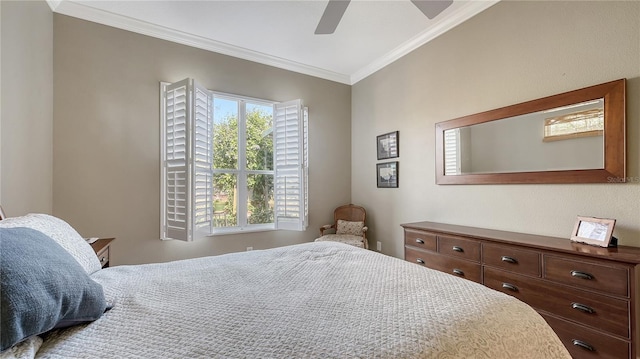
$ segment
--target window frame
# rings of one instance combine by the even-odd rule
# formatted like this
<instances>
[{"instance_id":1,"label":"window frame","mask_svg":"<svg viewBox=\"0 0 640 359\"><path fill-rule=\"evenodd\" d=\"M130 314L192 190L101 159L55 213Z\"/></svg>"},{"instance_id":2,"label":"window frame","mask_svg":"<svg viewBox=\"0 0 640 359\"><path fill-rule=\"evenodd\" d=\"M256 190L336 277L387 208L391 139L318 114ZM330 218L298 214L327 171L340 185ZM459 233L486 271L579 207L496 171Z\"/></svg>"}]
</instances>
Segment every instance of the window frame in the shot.
<instances>
[{"instance_id":1,"label":"window frame","mask_svg":"<svg viewBox=\"0 0 640 359\"><path fill-rule=\"evenodd\" d=\"M273 131L273 106L279 102L275 101L255 98L245 96L210 90L213 102L217 98L238 102L238 122L238 158L237 169L219 169L214 167L212 170L213 175L224 173L231 173L236 174L236 184L238 188L237 209L237 225L228 227L213 227L210 236L239 233L269 231L276 230L275 217L273 222L261 224L249 224L247 215L248 207L248 203L247 176L251 174L266 174L270 175L275 179L275 161L273 170L251 170L247 169L246 154L246 142L247 138L246 133L246 117L247 113L246 108L247 104L252 104L268 106L272 107L272 126L271 131Z\"/></svg>"}]
</instances>

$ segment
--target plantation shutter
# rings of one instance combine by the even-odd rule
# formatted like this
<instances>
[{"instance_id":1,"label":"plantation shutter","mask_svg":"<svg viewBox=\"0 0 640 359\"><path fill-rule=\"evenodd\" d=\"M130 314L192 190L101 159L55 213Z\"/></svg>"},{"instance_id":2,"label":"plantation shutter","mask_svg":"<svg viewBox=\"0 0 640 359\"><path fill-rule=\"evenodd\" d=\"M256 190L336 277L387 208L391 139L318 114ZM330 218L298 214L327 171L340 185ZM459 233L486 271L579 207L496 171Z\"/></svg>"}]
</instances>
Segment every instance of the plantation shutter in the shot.
<instances>
[{"instance_id":1,"label":"plantation shutter","mask_svg":"<svg viewBox=\"0 0 640 359\"><path fill-rule=\"evenodd\" d=\"M444 131L444 161L445 175L456 175L461 173L460 152L459 150L460 146L460 134L459 129L452 129Z\"/></svg>"},{"instance_id":2,"label":"plantation shutter","mask_svg":"<svg viewBox=\"0 0 640 359\"><path fill-rule=\"evenodd\" d=\"M276 229L301 230L306 229L308 221L307 188L308 160L307 141L307 110L303 109L302 100L295 100L274 105L274 152L275 174L274 178L275 224Z\"/></svg>"},{"instance_id":3,"label":"plantation shutter","mask_svg":"<svg viewBox=\"0 0 640 359\"><path fill-rule=\"evenodd\" d=\"M193 207L194 229L198 232L205 235L210 234L213 228L213 184L212 180L213 158L213 98L212 92L194 82L193 83L193 156L193 167L194 171L192 189L193 187Z\"/></svg>"},{"instance_id":4,"label":"plantation shutter","mask_svg":"<svg viewBox=\"0 0 640 359\"><path fill-rule=\"evenodd\" d=\"M213 155L212 151L211 130L213 125L211 95L208 90L198 85L191 78L165 86L162 106L163 116L162 129L163 133L162 170L162 192L161 239L194 240L194 230L202 230L209 234L212 225L213 203L208 199L212 194L212 184L211 180Z\"/></svg>"},{"instance_id":5,"label":"plantation shutter","mask_svg":"<svg viewBox=\"0 0 640 359\"><path fill-rule=\"evenodd\" d=\"M304 228L306 229L308 222L309 205L308 196L309 192L308 183L309 158L308 143L308 108L304 106L303 115L303 146L304 154L303 171L304 193L304 215L303 220Z\"/></svg>"},{"instance_id":6,"label":"plantation shutter","mask_svg":"<svg viewBox=\"0 0 640 359\"><path fill-rule=\"evenodd\" d=\"M163 135L162 168L162 206L161 239L170 239L189 240L191 215L190 210L190 191L189 187L190 177L188 162L188 154L190 146L189 135L189 80L185 79L179 82L167 85L164 92L162 108L164 122L162 127Z\"/></svg>"}]
</instances>

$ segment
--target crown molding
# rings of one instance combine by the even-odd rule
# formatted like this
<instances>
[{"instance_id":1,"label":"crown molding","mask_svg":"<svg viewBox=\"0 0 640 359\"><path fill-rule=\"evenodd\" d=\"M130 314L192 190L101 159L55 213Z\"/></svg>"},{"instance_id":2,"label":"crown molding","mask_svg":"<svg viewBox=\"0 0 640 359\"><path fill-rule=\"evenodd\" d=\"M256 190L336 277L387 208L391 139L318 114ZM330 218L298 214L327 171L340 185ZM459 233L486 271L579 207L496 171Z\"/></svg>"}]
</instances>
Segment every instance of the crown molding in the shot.
<instances>
[{"instance_id":1,"label":"crown molding","mask_svg":"<svg viewBox=\"0 0 640 359\"><path fill-rule=\"evenodd\" d=\"M49 6L53 12L55 12L57 8L60 4L63 1L61 0L46 0L46 2Z\"/></svg>"},{"instance_id":2,"label":"crown molding","mask_svg":"<svg viewBox=\"0 0 640 359\"><path fill-rule=\"evenodd\" d=\"M326 70L277 57L216 41L203 37L176 30L105 11L66 0L46 0L53 11L57 13L133 32L173 42L242 59L312 76L351 85L349 75Z\"/></svg>"},{"instance_id":3,"label":"crown molding","mask_svg":"<svg viewBox=\"0 0 640 359\"><path fill-rule=\"evenodd\" d=\"M426 30L412 38L376 60L351 75L350 80L350 84L354 84L367 77L390 64L421 46L434 39L469 19L499 2L500 0L486 0L481 1L469 1L465 3L454 12L436 18L435 23Z\"/></svg>"}]
</instances>

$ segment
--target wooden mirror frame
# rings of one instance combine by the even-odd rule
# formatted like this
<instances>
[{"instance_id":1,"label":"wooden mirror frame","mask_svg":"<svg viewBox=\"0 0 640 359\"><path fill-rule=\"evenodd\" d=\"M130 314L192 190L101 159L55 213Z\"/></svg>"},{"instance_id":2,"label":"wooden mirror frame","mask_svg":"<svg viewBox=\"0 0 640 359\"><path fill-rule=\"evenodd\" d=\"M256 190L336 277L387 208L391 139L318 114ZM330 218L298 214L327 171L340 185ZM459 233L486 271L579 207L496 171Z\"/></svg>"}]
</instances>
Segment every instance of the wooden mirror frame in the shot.
<instances>
[{"instance_id":1,"label":"wooden mirror frame","mask_svg":"<svg viewBox=\"0 0 640 359\"><path fill-rule=\"evenodd\" d=\"M436 124L435 132L436 154L436 184L492 184L561 183L622 183L626 181L625 109L626 83L625 78L610 82L543 98L442 122ZM604 169L542 171L502 173L444 175L444 132L448 130L507 118L593 100L604 97Z\"/></svg>"}]
</instances>

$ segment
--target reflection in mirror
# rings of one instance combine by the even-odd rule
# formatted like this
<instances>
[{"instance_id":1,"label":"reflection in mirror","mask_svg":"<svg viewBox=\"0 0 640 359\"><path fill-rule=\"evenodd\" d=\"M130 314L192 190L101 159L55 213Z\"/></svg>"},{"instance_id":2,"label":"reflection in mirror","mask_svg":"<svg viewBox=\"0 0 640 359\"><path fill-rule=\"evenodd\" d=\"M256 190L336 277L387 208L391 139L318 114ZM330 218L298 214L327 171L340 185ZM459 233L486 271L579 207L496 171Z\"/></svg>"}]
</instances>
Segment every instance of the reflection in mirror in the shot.
<instances>
[{"instance_id":1,"label":"reflection in mirror","mask_svg":"<svg viewBox=\"0 0 640 359\"><path fill-rule=\"evenodd\" d=\"M436 124L436 184L549 183L624 183L626 174L625 141L625 79L610 82L480 113L442 122Z\"/></svg>"},{"instance_id":2,"label":"reflection in mirror","mask_svg":"<svg viewBox=\"0 0 640 359\"><path fill-rule=\"evenodd\" d=\"M604 169L604 98L593 100L489 122L451 129L444 131L445 175L455 175L479 173L501 173L566 170L597 169Z\"/></svg>"},{"instance_id":3,"label":"reflection in mirror","mask_svg":"<svg viewBox=\"0 0 640 359\"><path fill-rule=\"evenodd\" d=\"M604 130L604 99L602 98L596 100L585 102L556 109L542 111L545 116L544 125L544 137L543 141L548 142L576 138L598 136L603 138Z\"/></svg>"}]
</instances>

